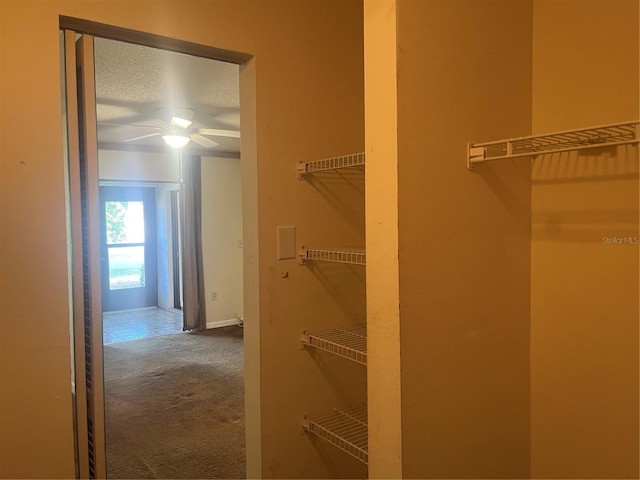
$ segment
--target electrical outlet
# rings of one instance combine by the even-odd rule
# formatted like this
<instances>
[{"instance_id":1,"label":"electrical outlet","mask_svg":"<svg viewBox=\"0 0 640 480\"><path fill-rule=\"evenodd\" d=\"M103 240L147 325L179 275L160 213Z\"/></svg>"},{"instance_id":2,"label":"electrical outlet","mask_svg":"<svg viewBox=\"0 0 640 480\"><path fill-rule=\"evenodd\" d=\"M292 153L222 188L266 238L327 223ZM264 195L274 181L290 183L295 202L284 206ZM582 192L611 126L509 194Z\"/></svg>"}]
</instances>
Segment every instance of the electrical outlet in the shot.
<instances>
[{"instance_id":1,"label":"electrical outlet","mask_svg":"<svg viewBox=\"0 0 640 480\"><path fill-rule=\"evenodd\" d=\"M217 301L218 299L218 292L216 291L212 291L211 294L211 300L213 301Z\"/></svg>"}]
</instances>

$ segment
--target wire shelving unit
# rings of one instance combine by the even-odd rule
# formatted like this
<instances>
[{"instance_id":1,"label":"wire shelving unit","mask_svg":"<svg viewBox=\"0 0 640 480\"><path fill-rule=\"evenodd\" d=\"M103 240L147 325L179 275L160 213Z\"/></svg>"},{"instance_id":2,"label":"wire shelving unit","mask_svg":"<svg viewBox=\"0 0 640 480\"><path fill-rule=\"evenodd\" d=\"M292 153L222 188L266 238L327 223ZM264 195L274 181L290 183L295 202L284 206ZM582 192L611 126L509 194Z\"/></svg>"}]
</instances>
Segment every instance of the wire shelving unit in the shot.
<instances>
[{"instance_id":1,"label":"wire shelving unit","mask_svg":"<svg viewBox=\"0 0 640 480\"><path fill-rule=\"evenodd\" d=\"M303 331L301 338L303 346L313 347L336 355L361 364L365 366L367 362L366 323L341 327L311 332Z\"/></svg>"},{"instance_id":2,"label":"wire shelving unit","mask_svg":"<svg viewBox=\"0 0 640 480\"><path fill-rule=\"evenodd\" d=\"M362 167L365 165L365 153L358 153L307 162L299 162L297 166L297 177L299 180L304 179L306 175L318 172L341 169L345 168Z\"/></svg>"},{"instance_id":3,"label":"wire shelving unit","mask_svg":"<svg viewBox=\"0 0 640 480\"><path fill-rule=\"evenodd\" d=\"M368 465L368 439L367 406L364 404L359 406L343 409L335 409L329 412L317 415L312 415L305 416L302 425L305 431L314 434Z\"/></svg>"},{"instance_id":4,"label":"wire shelving unit","mask_svg":"<svg viewBox=\"0 0 640 480\"><path fill-rule=\"evenodd\" d=\"M310 261L314 261L340 263L360 265L366 265L366 253L364 249L352 248L347 248L313 249L302 246L299 250L298 256L300 265L305 265Z\"/></svg>"},{"instance_id":5,"label":"wire shelving unit","mask_svg":"<svg viewBox=\"0 0 640 480\"><path fill-rule=\"evenodd\" d=\"M368 461L368 443L367 404L355 407L335 410L317 415L306 415L302 422L304 430L337 447L367 465ZM367 362L367 346L366 323L361 324L313 331L303 331L301 337L301 348L313 348L324 351L366 366ZM298 260L300 265L308 265L317 262L325 262L366 266L366 253L364 248L352 247L318 248L308 248L302 245L298 251ZM350 169L356 171L363 171L365 166L365 152L340 156L307 162L299 162L297 166L297 180L303 180L314 174L325 172L331 173L343 169Z\"/></svg>"},{"instance_id":6,"label":"wire shelving unit","mask_svg":"<svg viewBox=\"0 0 640 480\"><path fill-rule=\"evenodd\" d=\"M629 144L635 145L640 143L640 121L634 121L565 131L546 134L521 137L503 140L479 143L469 143L467 150L467 168L472 170L475 163L489 161L572 151L578 150Z\"/></svg>"}]
</instances>

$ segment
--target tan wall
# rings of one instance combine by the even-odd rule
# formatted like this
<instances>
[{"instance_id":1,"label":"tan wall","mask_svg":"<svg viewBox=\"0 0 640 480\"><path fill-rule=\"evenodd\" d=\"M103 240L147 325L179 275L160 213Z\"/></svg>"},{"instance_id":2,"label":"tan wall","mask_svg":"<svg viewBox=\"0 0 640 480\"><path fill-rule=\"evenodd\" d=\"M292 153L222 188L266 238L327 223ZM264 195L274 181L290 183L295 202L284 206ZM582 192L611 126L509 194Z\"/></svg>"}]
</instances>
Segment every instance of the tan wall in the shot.
<instances>
[{"instance_id":1,"label":"tan wall","mask_svg":"<svg viewBox=\"0 0 640 480\"><path fill-rule=\"evenodd\" d=\"M276 225L296 225L299 242L323 245L364 243L363 183L332 182L315 184L295 180L296 161L363 151L362 8L361 1L153 1L102 2L2 0L0 20L1 117L1 202L2 208L0 374L0 475L4 477L70 477L74 476L71 408L64 179L60 98L58 15L72 16L255 55L254 61L241 71L241 101L255 97L256 119L243 119L256 130L258 213L252 211L251 218L258 218L260 235L258 264L260 273L259 283L259 316L245 317L245 334L251 350L252 378L261 375L262 383L247 386L253 403L261 392L261 412L250 412L249 435L250 475L267 477L362 476L362 468L339 453L311 441L298 426L302 414L364 399L365 377L359 368L328 359L322 363L298 347L299 329L363 320L364 316L364 274L358 269L307 270L292 261L276 261ZM262 425L250 423L262 415ZM256 462L262 455L263 471ZM262 357L255 359L259 344ZM33 462L34 447L39 461Z\"/></svg>"},{"instance_id":2,"label":"tan wall","mask_svg":"<svg viewBox=\"0 0 640 480\"><path fill-rule=\"evenodd\" d=\"M478 165L473 173L466 170L466 142L495 140L529 134L531 127L531 79L532 5L531 1L461 0L398 2L398 161L403 474L407 478L517 478L529 476L530 437L529 370L530 213L530 162L520 160Z\"/></svg>"},{"instance_id":3,"label":"tan wall","mask_svg":"<svg viewBox=\"0 0 640 480\"><path fill-rule=\"evenodd\" d=\"M365 64L365 132L366 164L367 332L368 443L370 478L402 478L401 384L400 371L400 337L398 233L398 177L397 108L397 58L396 1L367 0L364 4Z\"/></svg>"},{"instance_id":4,"label":"tan wall","mask_svg":"<svg viewBox=\"0 0 640 480\"><path fill-rule=\"evenodd\" d=\"M205 312L208 327L213 327L215 323L236 319L243 316L243 302L242 287L243 283L242 214L242 188L240 159L205 157L202 160L202 241L204 265L204 285L206 297ZM216 292L217 300L212 299L212 292Z\"/></svg>"},{"instance_id":5,"label":"tan wall","mask_svg":"<svg viewBox=\"0 0 640 480\"><path fill-rule=\"evenodd\" d=\"M532 163L532 297L531 342L532 421L532 476L536 478L638 478L638 291L638 245L605 243L604 237L638 237L638 147L623 147L541 156ZM639 2L635 0L568 0L564 1L534 0L533 129L538 133L637 120L639 116Z\"/></svg>"}]
</instances>

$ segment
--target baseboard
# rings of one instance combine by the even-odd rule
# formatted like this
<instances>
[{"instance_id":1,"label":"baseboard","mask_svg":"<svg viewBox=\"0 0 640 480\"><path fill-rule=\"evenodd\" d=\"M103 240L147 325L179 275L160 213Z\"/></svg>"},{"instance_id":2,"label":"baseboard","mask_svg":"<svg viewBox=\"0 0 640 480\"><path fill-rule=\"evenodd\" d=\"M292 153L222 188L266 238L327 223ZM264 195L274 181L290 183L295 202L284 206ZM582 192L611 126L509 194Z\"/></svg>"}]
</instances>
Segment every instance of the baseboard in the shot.
<instances>
[{"instance_id":1,"label":"baseboard","mask_svg":"<svg viewBox=\"0 0 640 480\"><path fill-rule=\"evenodd\" d=\"M236 318L232 318L234 319L223 320L211 322L207 322L206 327L208 329L218 328L235 325L237 326L239 322L240 321Z\"/></svg>"}]
</instances>

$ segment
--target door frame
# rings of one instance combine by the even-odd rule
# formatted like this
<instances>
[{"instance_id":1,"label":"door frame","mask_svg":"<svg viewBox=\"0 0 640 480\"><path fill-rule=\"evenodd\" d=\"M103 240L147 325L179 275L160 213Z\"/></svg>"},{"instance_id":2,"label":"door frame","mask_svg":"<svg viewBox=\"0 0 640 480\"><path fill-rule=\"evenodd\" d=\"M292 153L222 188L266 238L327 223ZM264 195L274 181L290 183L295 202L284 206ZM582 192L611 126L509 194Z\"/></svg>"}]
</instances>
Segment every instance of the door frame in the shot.
<instances>
[{"instance_id":1,"label":"door frame","mask_svg":"<svg viewBox=\"0 0 640 480\"><path fill-rule=\"evenodd\" d=\"M212 59L240 64L240 115L242 119L241 138L243 257L245 421L247 478L262 478L262 466L260 375L260 335L258 179L256 112L256 69L254 57L247 53L229 51L218 48L67 16L59 16L59 26L68 40L78 34L84 34ZM80 320L84 306L82 294L88 295L88 302L100 305L101 294L99 285L87 291L83 290L82 282L70 280L70 287L74 293L73 316L73 368L75 373L75 425L77 465L79 478L103 478L105 454L104 433L104 408L102 368L102 333L94 326L102 324L101 312L93 311L92 316L94 328L90 339L92 348L88 352L78 346L83 335ZM72 108L67 107L67 129L70 176L79 166L76 153L80 147L77 141L79 130L84 127ZM87 460L88 424L97 420L99 428L94 432L91 446L98 455L100 471L90 474ZM85 354L97 362L93 367L99 370L99 392L86 391L87 374L84 360ZM75 187L70 185L71 231L77 233L83 228L80 213L79 195L72 195ZM71 241L70 256L76 260L70 268L70 278L79 279L77 260L81 258L84 242ZM68 64L62 87L68 99L76 95L75 70L69 70ZM88 395L97 396L92 415L87 412ZM92 187L97 201L98 176L91 179ZM92 260L98 263L96 270L99 276L99 255L91 254ZM99 224L88 227L99 233Z\"/></svg>"},{"instance_id":2,"label":"door frame","mask_svg":"<svg viewBox=\"0 0 640 480\"><path fill-rule=\"evenodd\" d=\"M83 35L76 38L75 32L65 31L63 35L65 111L67 120L68 188L70 219L70 289L72 293L72 336L74 403L76 438L76 468L80 478L102 478L106 476L105 450L104 383L103 379L101 282L100 275L100 222L98 196L98 172L97 129L95 110L86 105L96 106L92 37Z\"/></svg>"},{"instance_id":3,"label":"door frame","mask_svg":"<svg viewBox=\"0 0 640 480\"><path fill-rule=\"evenodd\" d=\"M182 272L180 247L181 243L179 226L181 221L180 216L180 190L171 191L170 200L170 208L172 221L171 224L171 235L172 243L171 254L173 289L173 308L181 311L183 306L182 297Z\"/></svg>"}]
</instances>

